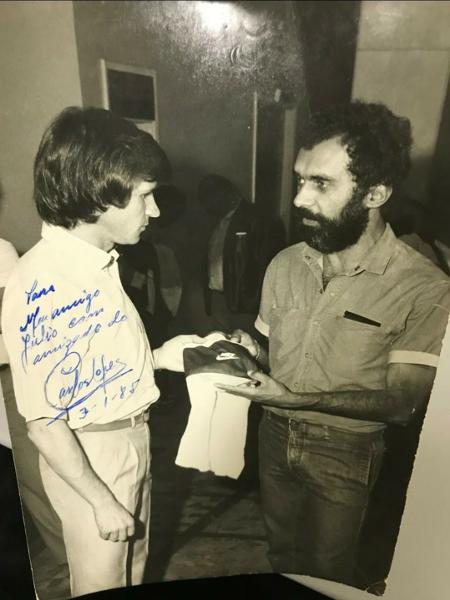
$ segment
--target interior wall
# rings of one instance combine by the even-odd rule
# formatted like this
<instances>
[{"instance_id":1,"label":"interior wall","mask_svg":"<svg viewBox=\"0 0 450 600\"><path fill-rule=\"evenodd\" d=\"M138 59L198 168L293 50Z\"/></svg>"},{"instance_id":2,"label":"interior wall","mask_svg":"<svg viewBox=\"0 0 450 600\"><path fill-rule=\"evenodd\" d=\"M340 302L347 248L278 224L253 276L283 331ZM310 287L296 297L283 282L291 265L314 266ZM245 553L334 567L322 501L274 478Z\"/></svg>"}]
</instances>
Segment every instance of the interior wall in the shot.
<instances>
[{"instance_id":1,"label":"interior wall","mask_svg":"<svg viewBox=\"0 0 450 600\"><path fill-rule=\"evenodd\" d=\"M382 101L397 114L411 118L414 142L412 154L413 167L405 185L405 190L410 197L422 203L427 203L432 163L438 137L449 76L450 60L450 2L433 1L373 0L362 2L352 97L370 101Z\"/></svg>"},{"instance_id":2,"label":"interior wall","mask_svg":"<svg viewBox=\"0 0 450 600\"><path fill-rule=\"evenodd\" d=\"M302 0L293 4L297 29L302 48L307 98L307 114L303 115L299 112L296 124L296 147L301 147L304 128L309 114L323 109L330 105L347 102L351 99L359 23L361 2L353 0L325 0L318 2L314 0ZM292 219L290 219L289 237L291 244L300 240ZM291 185L291 196L294 196L294 185ZM292 197L290 203L290 216L292 216ZM288 201L286 197L285 207L286 213Z\"/></svg>"},{"instance_id":3,"label":"interior wall","mask_svg":"<svg viewBox=\"0 0 450 600\"><path fill-rule=\"evenodd\" d=\"M34 157L44 130L52 118L67 105L81 105L81 94L75 38L72 2L56 1L29 2L13 1L0 3L0 62L1 84L0 107L0 127L2 142L0 146L0 178L2 193L0 213L0 236L12 242L20 253L30 248L40 237L40 220L32 200L32 173Z\"/></svg>"},{"instance_id":4,"label":"interior wall","mask_svg":"<svg viewBox=\"0 0 450 600\"><path fill-rule=\"evenodd\" d=\"M298 29L303 48L304 64L309 108L312 112L319 111L331 104L349 101L351 97L361 2L353 0L305 0L300 2L294 2Z\"/></svg>"},{"instance_id":5,"label":"interior wall","mask_svg":"<svg viewBox=\"0 0 450 600\"><path fill-rule=\"evenodd\" d=\"M256 91L259 109L278 100L306 103L301 49L292 16L292 2L237 2L167 2L163 1L125 2L74 2L75 26L84 106L102 106L100 59L152 69L156 72L159 142L166 152L173 167L173 182L187 195L187 210L177 223L164 230L164 239L176 249L184 284L182 302L178 320L186 330L209 331L211 327L205 313L203 298L204 273L207 242L214 223L197 204L197 186L203 176L215 173L230 179L248 201L252 199L254 138L255 130L254 96ZM264 204L265 198L254 198L257 204Z\"/></svg>"},{"instance_id":6,"label":"interior wall","mask_svg":"<svg viewBox=\"0 0 450 600\"><path fill-rule=\"evenodd\" d=\"M436 239L444 243L446 247L444 250L448 266L450 271L450 179L449 159L450 139L450 80L449 80L446 97L439 130L439 134L437 142L431 171L429 188L431 212L433 219L433 223Z\"/></svg>"},{"instance_id":7,"label":"interior wall","mask_svg":"<svg viewBox=\"0 0 450 600\"><path fill-rule=\"evenodd\" d=\"M146 67L156 71L159 121L159 140L174 166L174 180L190 197L195 197L198 180L207 173L217 173L231 179L246 197L250 199L252 182L253 92L257 88L261 98L273 96L277 88L302 87L301 60L296 48L295 32L289 37L290 20L283 19L290 2L153 2L75 2L74 7L82 92L84 105L102 106L99 62L101 58L116 62ZM278 60L282 53L284 60Z\"/></svg>"}]
</instances>

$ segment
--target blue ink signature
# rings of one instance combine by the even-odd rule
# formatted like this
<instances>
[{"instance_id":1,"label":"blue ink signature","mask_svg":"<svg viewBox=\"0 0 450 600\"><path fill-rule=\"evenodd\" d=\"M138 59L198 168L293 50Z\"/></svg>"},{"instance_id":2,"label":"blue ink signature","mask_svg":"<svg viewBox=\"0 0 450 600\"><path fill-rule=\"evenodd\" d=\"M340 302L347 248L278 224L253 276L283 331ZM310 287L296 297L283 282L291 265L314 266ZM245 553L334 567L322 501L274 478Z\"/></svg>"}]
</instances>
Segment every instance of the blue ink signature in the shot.
<instances>
[{"instance_id":1,"label":"blue ink signature","mask_svg":"<svg viewBox=\"0 0 450 600\"><path fill-rule=\"evenodd\" d=\"M94 299L100 295L100 291L98 288L91 292L83 291L84 295L67 304L56 308L51 311L51 319L53 320L62 315L81 305L85 305L85 310L86 314L90 313ZM32 328L32 334L34 335L37 328L40 324L48 319L48 315L39 316L41 308L42 307L38 306L30 313L28 313L24 324L19 327L21 333L26 333L30 325Z\"/></svg>"},{"instance_id":2,"label":"blue ink signature","mask_svg":"<svg viewBox=\"0 0 450 600\"><path fill-rule=\"evenodd\" d=\"M38 285L38 281L34 280L30 291L25 291L27 298L27 305L29 305L30 301L32 302L38 299L42 296L56 291L54 285L52 284L47 288L43 287L40 291L36 292L35 291Z\"/></svg>"},{"instance_id":3,"label":"blue ink signature","mask_svg":"<svg viewBox=\"0 0 450 600\"><path fill-rule=\"evenodd\" d=\"M42 322L46 321L48 317L46 315L42 316L39 316L40 310L40 306L37 306L34 311L28 314L26 318L25 324L19 327L21 333L25 333L30 325L32 329L32 335L34 336L37 328Z\"/></svg>"},{"instance_id":4,"label":"blue ink signature","mask_svg":"<svg viewBox=\"0 0 450 600\"><path fill-rule=\"evenodd\" d=\"M22 366L25 371L25 368L28 363L28 353L29 349L49 342L56 338L59 332L54 328L50 326L47 328L43 323L38 334L32 336L28 333L21 336L23 347L21 355L22 362Z\"/></svg>"},{"instance_id":5,"label":"blue ink signature","mask_svg":"<svg viewBox=\"0 0 450 600\"><path fill-rule=\"evenodd\" d=\"M53 310L51 314L52 320L80 305L85 304L85 310L86 314L90 312L93 300L100 295L100 291L97 287L93 293L83 290L84 296L77 299L72 302L62 306Z\"/></svg>"},{"instance_id":6,"label":"blue ink signature","mask_svg":"<svg viewBox=\"0 0 450 600\"><path fill-rule=\"evenodd\" d=\"M136 391L140 378L137 378L127 389L127 385L120 385L120 392L116 392L111 398L105 395L103 402L103 408L104 408L116 399L120 396L120 400L123 400L125 398L129 398ZM95 404L88 409L85 407L81 407L79 410L79 418L84 419L90 412L96 408ZM125 395L128 390L128 396Z\"/></svg>"},{"instance_id":7,"label":"blue ink signature","mask_svg":"<svg viewBox=\"0 0 450 600\"><path fill-rule=\"evenodd\" d=\"M92 312L85 315L81 315L81 317L74 317L69 321L68 326L69 329L72 329L76 327L81 324L85 323L88 319L95 318L97 317L104 312L104 308L100 307Z\"/></svg>"},{"instance_id":8,"label":"blue ink signature","mask_svg":"<svg viewBox=\"0 0 450 600\"><path fill-rule=\"evenodd\" d=\"M108 327L111 327L122 322L126 321L128 318L125 314L121 314L121 310L116 310L116 311L112 320L108 323Z\"/></svg>"},{"instance_id":9,"label":"blue ink signature","mask_svg":"<svg viewBox=\"0 0 450 600\"><path fill-rule=\"evenodd\" d=\"M78 352L70 352L53 367L46 379L44 386L45 400L54 408L59 409L67 400L67 404L48 424L52 423L64 416L72 409L84 402L101 388L106 394L106 386L134 370L118 359L108 361L103 354L99 359L93 358L90 366L88 378L81 376L83 366L81 357ZM49 400L52 391L51 387L57 387L62 378L66 378L66 383L60 387L57 393L59 404ZM78 398L79 392L89 390L82 396Z\"/></svg>"},{"instance_id":10,"label":"blue ink signature","mask_svg":"<svg viewBox=\"0 0 450 600\"><path fill-rule=\"evenodd\" d=\"M69 338L65 335L62 341L58 343L57 335L57 330L50 327L48 329L41 325L40 337L31 337L29 333L22 336L23 349L21 355L22 368L26 373L28 365L29 351L44 342L49 342L53 340L56 345L46 349L41 352L36 353L32 361L32 365L36 365L55 353L64 350L64 357L68 355L69 351L76 345L78 341L87 338L91 341L93 337L101 331L102 324L99 322L95 324L90 324L85 331L81 333Z\"/></svg>"}]
</instances>

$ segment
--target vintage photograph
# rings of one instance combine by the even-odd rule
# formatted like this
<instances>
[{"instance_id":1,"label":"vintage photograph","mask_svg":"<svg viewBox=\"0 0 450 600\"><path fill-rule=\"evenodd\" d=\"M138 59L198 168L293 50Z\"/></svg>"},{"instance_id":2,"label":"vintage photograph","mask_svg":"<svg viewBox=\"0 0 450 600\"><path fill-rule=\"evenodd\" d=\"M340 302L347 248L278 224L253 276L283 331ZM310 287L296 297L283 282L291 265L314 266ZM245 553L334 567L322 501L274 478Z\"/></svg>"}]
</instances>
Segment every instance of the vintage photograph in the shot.
<instances>
[{"instance_id":1,"label":"vintage photograph","mask_svg":"<svg viewBox=\"0 0 450 600\"><path fill-rule=\"evenodd\" d=\"M144 584L248 574L308 575L380 596L386 592L415 457L450 314L450 226L448 150L449 144L450 2L382 1L82 1L0 2L0 121L3 143L0 148L0 390L1 459L5 502L23 519L35 593L38 600L60 600ZM2 588L21 592L10 543L14 526L4 521L2 549L12 561Z\"/></svg>"}]
</instances>

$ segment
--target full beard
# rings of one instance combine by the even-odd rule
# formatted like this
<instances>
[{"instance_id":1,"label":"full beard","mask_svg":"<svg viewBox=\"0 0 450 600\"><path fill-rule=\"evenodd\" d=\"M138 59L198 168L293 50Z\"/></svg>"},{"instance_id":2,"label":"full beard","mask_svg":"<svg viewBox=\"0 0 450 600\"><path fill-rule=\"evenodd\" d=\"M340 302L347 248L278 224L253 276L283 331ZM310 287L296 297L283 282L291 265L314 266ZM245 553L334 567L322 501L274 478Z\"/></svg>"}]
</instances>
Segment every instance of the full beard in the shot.
<instances>
[{"instance_id":1,"label":"full beard","mask_svg":"<svg viewBox=\"0 0 450 600\"><path fill-rule=\"evenodd\" d=\"M363 194L356 189L352 196L337 219L329 219L321 215L317 215L304 208L295 208L294 217L297 224L297 230L302 239L312 248L323 254L328 254L342 251L357 243L367 227L369 216L369 211L362 203ZM303 219L314 221L314 225L305 224Z\"/></svg>"}]
</instances>

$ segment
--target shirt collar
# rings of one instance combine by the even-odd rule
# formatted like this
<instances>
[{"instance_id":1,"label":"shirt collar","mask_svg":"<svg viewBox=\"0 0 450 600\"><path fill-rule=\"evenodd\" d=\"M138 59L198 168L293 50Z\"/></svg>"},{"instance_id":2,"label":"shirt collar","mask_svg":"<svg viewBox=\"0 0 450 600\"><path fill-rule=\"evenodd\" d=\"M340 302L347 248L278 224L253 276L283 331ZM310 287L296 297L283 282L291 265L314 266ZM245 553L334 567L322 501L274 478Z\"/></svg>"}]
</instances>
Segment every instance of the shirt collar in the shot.
<instances>
[{"instance_id":1,"label":"shirt collar","mask_svg":"<svg viewBox=\"0 0 450 600\"><path fill-rule=\"evenodd\" d=\"M384 273L391 258L394 253L397 239L389 224L386 224L384 232L378 240L375 245L363 258L360 265L362 269L380 275Z\"/></svg>"},{"instance_id":2,"label":"shirt collar","mask_svg":"<svg viewBox=\"0 0 450 600\"><path fill-rule=\"evenodd\" d=\"M376 243L362 259L358 272L365 271L371 272L379 275L383 274L393 254L397 238L393 232L389 224L386 224L385 229L383 233ZM304 259L308 263L312 260L316 261L323 269L323 254L304 243L302 251Z\"/></svg>"},{"instance_id":3,"label":"shirt collar","mask_svg":"<svg viewBox=\"0 0 450 600\"><path fill-rule=\"evenodd\" d=\"M117 260L119 256L118 252L114 249L109 252L107 252L79 238L71 233L68 229L61 227L48 224L44 222L42 226L41 235L43 239L58 246L58 250L67 258L80 266L92 269L101 270L111 265Z\"/></svg>"}]
</instances>

